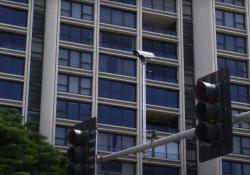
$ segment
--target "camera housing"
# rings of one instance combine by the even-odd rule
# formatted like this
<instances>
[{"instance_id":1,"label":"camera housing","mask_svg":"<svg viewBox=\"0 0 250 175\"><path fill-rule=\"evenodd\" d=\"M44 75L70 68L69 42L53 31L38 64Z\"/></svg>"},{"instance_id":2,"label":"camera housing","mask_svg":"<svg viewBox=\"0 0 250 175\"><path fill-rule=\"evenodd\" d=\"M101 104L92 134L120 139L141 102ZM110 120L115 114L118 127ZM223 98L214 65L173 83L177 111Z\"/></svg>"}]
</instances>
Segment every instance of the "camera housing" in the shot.
<instances>
[{"instance_id":1,"label":"camera housing","mask_svg":"<svg viewBox=\"0 0 250 175\"><path fill-rule=\"evenodd\" d=\"M153 53L144 51L136 50L134 50L133 53L135 56L139 57L141 61L147 61L155 57L155 55Z\"/></svg>"}]
</instances>

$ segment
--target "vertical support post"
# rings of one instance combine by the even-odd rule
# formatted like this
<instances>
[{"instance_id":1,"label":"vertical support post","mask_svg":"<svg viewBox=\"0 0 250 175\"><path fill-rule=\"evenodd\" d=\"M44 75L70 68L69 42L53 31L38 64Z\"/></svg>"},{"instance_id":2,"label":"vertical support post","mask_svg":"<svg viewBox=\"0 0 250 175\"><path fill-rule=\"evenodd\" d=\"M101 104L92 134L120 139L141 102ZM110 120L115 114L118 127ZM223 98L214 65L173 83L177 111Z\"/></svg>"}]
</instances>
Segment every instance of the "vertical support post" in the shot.
<instances>
[{"instance_id":1,"label":"vertical support post","mask_svg":"<svg viewBox=\"0 0 250 175\"><path fill-rule=\"evenodd\" d=\"M146 60L141 60L142 68L142 130L143 134L142 135L142 143L145 144L146 142L146 129L147 131L146 126L146 62L147 64Z\"/></svg>"},{"instance_id":2,"label":"vertical support post","mask_svg":"<svg viewBox=\"0 0 250 175\"><path fill-rule=\"evenodd\" d=\"M46 0L46 6L45 25L44 42L43 63L42 80L41 99L41 103L40 126L40 133L47 137L47 142L54 144L55 133L56 119L56 113L55 108L56 110L57 87L57 83L58 61L59 38L60 18L60 6L61 0Z\"/></svg>"}]
</instances>

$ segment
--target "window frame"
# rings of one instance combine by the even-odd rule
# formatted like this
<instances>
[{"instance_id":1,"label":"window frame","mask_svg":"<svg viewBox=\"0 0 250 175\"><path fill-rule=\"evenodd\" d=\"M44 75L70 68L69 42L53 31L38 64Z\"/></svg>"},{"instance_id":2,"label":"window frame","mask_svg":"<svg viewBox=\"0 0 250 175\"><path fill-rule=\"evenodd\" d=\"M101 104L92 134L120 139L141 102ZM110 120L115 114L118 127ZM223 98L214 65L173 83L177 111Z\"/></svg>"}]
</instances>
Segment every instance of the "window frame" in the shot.
<instances>
[{"instance_id":1,"label":"window frame","mask_svg":"<svg viewBox=\"0 0 250 175\"><path fill-rule=\"evenodd\" d=\"M158 57L164 58L165 59L169 59L178 60L178 48L177 43L166 42L155 40L150 39L146 38L143 38L143 50L147 51L152 52ZM161 47L162 49L159 48Z\"/></svg>"},{"instance_id":2,"label":"window frame","mask_svg":"<svg viewBox=\"0 0 250 175\"><path fill-rule=\"evenodd\" d=\"M18 101L22 101L23 99L23 83L12 81L8 80L0 79L0 85L4 86L2 87L0 87L0 98L5 99L13 100Z\"/></svg>"},{"instance_id":3,"label":"window frame","mask_svg":"<svg viewBox=\"0 0 250 175\"><path fill-rule=\"evenodd\" d=\"M123 57L110 55L106 54L101 54L100 52L99 57L99 71L102 72L106 72L108 73L121 75L135 77L136 75L136 62L135 60ZM130 73L128 73L124 70L128 69L128 66L127 61L133 64L129 68L131 70ZM121 70L118 69L121 68Z\"/></svg>"},{"instance_id":4,"label":"window frame","mask_svg":"<svg viewBox=\"0 0 250 175\"><path fill-rule=\"evenodd\" d=\"M216 41L217 47L217 49L219 49L231 52L236 52L242 54L247 54L247 43L246 38L239 36L232 35L220 33L217 33L216 37L217 43ZM243 43L240 42L240 39L243 42ZM234 49L230 49L231 46ZM242 43L244 45L241 45ZM230 40L232 41L229 41Z\"/></svg>"},{"instance_id":5,"label":"window frame","mask_svg":"<svg viewBox=\"0 0 250 175\"><path fill-rule=\"evenodd\" d=\"M137 120L136 115L136 111L135 109L115 106L103 104L99 104L98 107L98 122L110 125L114 125L118 126L134 128L136 127ZM115 115L117 112L118 109L121 114L122 115L117 116ZM129 112L131 114L128 120L128 115L126 114ZM117 122L118 118L120 120L118 124ZM117 120L114 120L115 119Z\"/></svg>"},{"instance_id":6,"label":"window frame","mask_svg":"<svg viewBox=\"0 0 250 175\"><path fill-rule=\"evenodd\" d=\"M165 66L151 63L148 63L146 69L147 69L146 72L146 78L152 80L157 81L161 81L171 83L176 83L177 85L178 81L178 72L176 67L169 66ZM174 78L170 78L169 76L169 74L170 76L169 71L174 71L175 73L175 74ZM162 75L163 80L159 80L157 77L159 74ZM160 74L160 72L155 72L154 74L154 71L160 70L158 69L162 69L163 73L162 71L163 74ZM150 69L151 67L151 71Z\"/></svg>"},{"instance_id":7,"label":"window frame","mask_svg":"<svg viewBox=\"0 0 250 175\"><path fill-rule=\"evenodd\" d=\"M235 173L235 169L236 165L240 166L239 169L241 173L240 175L249 175L244 173L246 173L244 170L244 167L247 166L249 167L247 168L250 168L250 164L246 163L233 161L223 160L222 163L222 175L239 175ZM228 171L225 170L225 167L227 163ZM246 172L248 173L250 172Z\"/></svg>"},{"instance_id":8,"label":"window frame","mask_svg":"<svg viewBox=\"0 0 250 175\"><path fill-rule=\"evenodd\" d=\"M216 0L216 2L218 2L232 5L236 6L245 7L245 0L232 0L232 3L230 3L224 0ZM236 4L239 3L241 4Z\"/></svg>"},{"instance_id":9,"label":"window frame","mask_svg":"<svg viewBox=\"0 0 250 175\"><path fill-rule=\"evenodd\" d=\"M146 93L147 91L147 101L146 103L150 105L165 107L174 108L179 108L179 91L177 90L168 89L155 87L153 86L147 86L146 89L147 87ZM172 95L174 94L168 94L168 92L173 93L174 93L176 97L175 102L177 103L171 103L173 102ZM160 101L160 96L162 100L164 99L167 101ZM158 101L157 102L157 103L154 102ZM168 99L169 96L169 101ZM171 98L171 102L170 100ZM165 94L162 94L163 93ZM151 101L152 100L154 101Z\"/></svg>"},{"instance_id":10,"label":"window frame","mask_svg":"<svg viewBox=\"0 0 250 175\"><path fill-rule=\"evenodd\" d=\"M102 23L106 23L114 25L126 27L131 28L136 28L136 13L126 10L124 10L113 8L106 6L101 6L101 15L100 22ZM126 21L128 20L128 14L131 18L129 19L133 21L133 24L130 24L126 25ZM114 18L115 16L120 23L121 24L119 24L114 21ZM106 13L109 13L109 15L103 14L105 10ZM114 13L119 12L120 14L120 16ZM102 18L102 16L107 18L106 19ZM108 19L109 18L111 19Z\"/></svg>"},{"instance_id":11,"label":"window frame","mask_svg":"<svg viewBox=\"0 0 250 175\"><path fill-rule=\"evenodd\" d=\"M147 0L145 3L145 0L143 2L143 7L150 8L156 10L164 11L170 13L177 13L177 5L176 0L156 0L158 1L154 0ZM173 7L171 8L167 5L174 3L174 7L175 5L174 9ZM162 5L157 5L160 3Z\"/></svg>"},{"instance_id":12,"label":"window frame","mask_svg":"<svg viewBox=\"0 0 250 175\"><path fill-rule=\"evenodd\" d=\"M249 103L249 87L247 85L237 84L232 84L230 85L231 101L235 101L243 103ZM243 96L241 94L240 86L242 88L246 88L246 90L247 94ZM237 93L233 95L235 95L237 99L232 99L232 93L233 89L231 88L235 87L236 88L236 92L234 93ZM243 100L240 99L243 98ZM245 99L247 100L244 100Z\"/></svg>"},{"instance_id":13,"label":"window frame","mask_svg":"<svg viewBox=\"0 0 250 175\"><path fill-rule=\"evenodd\" d=\"M248 78L248 74L247 63L246 61L239 60L228 58L222 57L218 57L217 60L218 62L217 66L218 64L218 69L227 67L229 68L229 71L231 76L235 76L244 78ZM232 67L230 66L228 66L230 62L232 62L234 66L235 72L235 74L232 73L230 68ZM245 65L245 70L240 70L241 66L241 65ZM220 62L223 62L223 67L221 65L220 67ZM242 75L244 76L241 76Z\"/></svg>"},{"instance_id":14,"label":"window frame","mask_svg":"<svg viewBox=\"0 0 250 175\"><path fill-rule=\"evenodd\" d=\"M60 29L60 40L68 42L71 42L79 44L93 45L93 30L92 28L84 27L80 27L66 24L62 23L61 22ZM79 35L81 36L76 37L76 32L71 32L75 30L79 31ZM90 34L85 36L85 32L89 32ZM65 33L62 32L62 30L65 30Z\"/></svg>"},{"instance_id":15,"label":"window frame","mask_svg":"<svg viewBox=\"0 0 250 175\"><path fill-rule=\"evenodd\" d=\"M235 152L235 149L237 148L234 147L233 152L235 154L240 154L250 156L250 149L250 144L247 146L249 146L249 147L247 147L243 145L243 139L247 139L248 141L250 143L250 138L248 137L246 137L238 135L234 135L233 137L233 141L235 141L235 139L238 139L239 143L238 144L239 147L237 149L239 152ZM248 153L247 154L243 152L245 151L243 150L247 150ZM233 144L233 146L235 146L237 145Z\"/></svg>"},{"instance_id":16,"label":"window frame","mask_svg":"<svg viewBox=\"0 0 250 175\"><path fill-rule=\"evenodd\" d=\"M107 152L116 152L121 150L126 149L130 147L135 146L135 137L127 135L121 134L109 133L101 132L98 134L98 138L97 140L101 140L100 137L105 138L104 136L100 136L102 135L106 135L108 139L105 141L107 141L107 145L100 144L100 143L101 142L97 141L97 149L98 151ZM125 138L129 139L134 143L131 145L127 145L127 143ZM120 146L117 146L118 145Z\"/></svg>"},{"instance_id":17,"label":"window frame","mask_svg":"<svg viewBox=\"0 0 250 175\"><path fill-rule=\"evenodd\" d=\"M113 80L101 78L99 78L99 87L98 92L99 97L106 98L108 98L118 100L127 101L136 102L136 84L126 83L122 81ZM126 94L126 91L129 91L129 94L132 96L128 96L128 94ZM116 97L117 93L119 96L119 94L121 95L120 97ZM128 88L132 88L133 89L132 91ZM108 87L103 87L104 85Z\"/></svg>"},{"instance_id":18,"label":"window frame","mask_svg":"<svg viewBox=\"0 0 250 175\"><path fill-rule=\"evenodd\" d=\"M21 51L25 51L26 49L26 36L21 34L12 33L1 31L0 32L0 47L10 49ZM5 40L2 40L2 38L5 38ZM18 41L19 40L21 41Z\"/></svg>"},{"instance_id":19,"label":"window frame","mask_svg":"<svg viewBox=\"0 0 250 175\"><path fill-rule=\"evenodd\" d=\"M13 25L24 27L27 27L27 20L28 14L27 10L23 10L10 7L4 6L0 6L0 16L0 23L4 23L8 24ZM7 14L8 18L6 20L5 18ZM3 14L1 14L1 13L5 13ZM20 19L21 18L23 19Z\"/></svg>"},{"instance_id":20,"label":"window frame","mask_svg":"<svg viewBox=\"0 0 250 175\"><path fill-rule=\"evenodd\" d=\"M68 140L67 138L67 134L71 128L66 126L60 125L56 125L55 138L54 137L55 145L62 146L70 146L71 145ZM64 133L64 137L57 137L57 128L60 128L65 130ZM58 139L64 142L64 144L57 144L57 141Z\"/></svg>"},{"instance_id":21,"label":"window frame","mask_svg":"<svg viewBox=\"0 0 250 175\"><path fill-rule=\"evenodd\" d=\"M84 121L90 118L91 118L91 105L90 103L82 102L72 101L61 99L57 99L56 116L57 118L61 118L65 119L74 120ZM73 103L76 105L77 105L78 110L77 114L78 112L77 118L73 118L75 117L69 115L70 113L70 104ZM85 105L86 109L86 113L81 113L81 109L82 105ZM63 109L59 108L59 103L64 103L65 109ZM88 111L87 109L88 107Z\"/></svg>"},{"instance_id":22,"label":"window frame","mask_svg":"<svg viewBox=\"0 0 250 175\"><path fill-rule=\"evenodd\" d=\"M60 48L59 51L59 63L57 63L61 66L65 66L75 68L81 69L92 70L92 63L93 57L92 53L83 51L71 50L73 49ZM70 62L72 58L71 55L72 52L76 52L79 53L79 58L78 58L79 60L77 64L79 65L77 66L71 66L71 62ZM87 55L90 56L90 62L87 62L83 56L83 55ZM67 52L67 58L62 57L61 53L63 52ZM62 64L60 63L64 62L67 64Z\"/></svg>"},{"instance_id":23,"label":"window frame","mask_svg":"<svg viewBox=\"0 0 250 175\"><path fill-rule=\"evenodd\" d=\"M1 54L0 55L0 72L11 74L19 75L23 76L24 75L24 71L25 61L23 58L19 57L12 56Z\"/></svg>"},{"instance_id":24,"label":"window frame","mask_svg":"<svg viewBox=\"0 0 250 175\"><path fill-rule=\"evenodd\" d=\"M72 3L72 1L62 0L61 4L66 3L69 6L68 9L63 9L63 6L61 5L61 16L64 16L79 19L83 20L92 21L93 21L94 17L94 9L93 5L86 3L81 3L73 1ZM75 17L73 17L73 12L74 10L73 5L76 4L80 5L80 16L79 18ZM86 13L84 10L85 6L92 7L91 13ZM64 15L64 13L68 13L68 16L66 15ZM86 15L88 16L85 16Z\"/></svg>"},{"instance_id":25,"label":"window frame","mask_svg":"<svg viewBox=\"0 0 250 175\"><path fill-rule=\"evenodd\" d=\"M133 51L135 48L135 36L120 34L104 31L100 31L100 47L112 49L120 50L124 51L129 52ZM129 39L132 42L130 43L126 43L125 41ZM119 38L120 38L120 40L114 39L114 37ZM117 43L112 43L115 42ZM130 45L127 45L128 44Z\"/></svg>"},{"instance_id":26,"label":"window frame","mask_svg":"<svg viewBox=\"0 0 250 175\"><path fill-rule=\"evenodd\" d=\"M58 74L58 80L57 85L58 91L63 92L76 94L89 96L93 95L91 94L92 92L92 82L91 78L87 77L71 75L63 74ZM70 91L70 85L73 85L71 84L70 83L70 78L74 78L76 79L77 77L78 81L78 88L77 93L71 92ZM83 86L82 88L82 83L84 80L88 80L90 85L89 87L85 87ZM59 80L62 79L59 77L65 77L66 79L66 80L65 84L61 84L63 83ZM84 93L84 91L89 91L88 93ZM66 90L62 90L62 86L64 89Z\"/></svg>"}]
</instances>

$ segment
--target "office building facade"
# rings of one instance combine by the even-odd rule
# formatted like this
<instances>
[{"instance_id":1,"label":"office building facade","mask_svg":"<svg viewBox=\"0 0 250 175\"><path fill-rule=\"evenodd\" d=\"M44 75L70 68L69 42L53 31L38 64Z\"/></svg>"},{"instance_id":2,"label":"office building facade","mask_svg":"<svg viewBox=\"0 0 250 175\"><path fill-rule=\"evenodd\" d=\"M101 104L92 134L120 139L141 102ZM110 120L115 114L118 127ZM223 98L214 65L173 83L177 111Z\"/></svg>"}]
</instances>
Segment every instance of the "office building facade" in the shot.
<instances>
[{"instance_id":1,"label":"office building facade","mask_svg":"<svg viewBox=\"0 0 250 175\"><path fill-rule=\"evenodd\" d=\"M231 75L231 92L233 112L237 113L249 110L248 45L249 29L249 3L242 0L113 0L0 0L0 107L4 109L14 108L23 116L25 121L33 120L38 123L37 130L61 151L65 151L69 145L66 138L67 131L74 125L91 117L97 117L98 125L97 154L102 155L121 150L141 143L142 139L142 73L142 66L140 60L131 53L136 49L152 52L157 56L148 63L146 70L147 126L147 138L150 142L153 129L159 138L195 127L194 103L195 105L194 90L195 79L224 67L229 67ZM97 174L144 175L154 174L177 175L213 174L220 175L245 175L250 172L250 123L244 123L234 127L234 151L230 155L201 164L197 162L196 139L189 139L164 145L148 150L141 154L128 155L111 162L97 165Z\"/></svg>"}]
</instances>

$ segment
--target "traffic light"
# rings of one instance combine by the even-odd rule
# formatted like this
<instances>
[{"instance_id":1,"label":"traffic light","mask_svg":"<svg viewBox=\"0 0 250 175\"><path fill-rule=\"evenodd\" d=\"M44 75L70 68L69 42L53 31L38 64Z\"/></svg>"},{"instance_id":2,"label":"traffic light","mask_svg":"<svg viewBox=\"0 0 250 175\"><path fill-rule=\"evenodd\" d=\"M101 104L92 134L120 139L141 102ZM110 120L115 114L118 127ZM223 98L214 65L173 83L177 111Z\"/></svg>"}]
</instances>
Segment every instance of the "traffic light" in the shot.
<instances>
[{"instance_id":1,"label":"traffic light","mask_svg":"<svg viewBox=\"0 0 250 175\"><path fill-rule=\"evenodd\" d=\"M195 88L195 92L198 102L195 108L196 116L198 120L198 124L195 130L195 134L199 141L199 158L200 162L202 162L221 156L225 155L232 152L232 127L231 108L230 87L230 83L229 74L227 69L223 69L218 71L201 78L198 80Z\"/></svg>"},{"instance_id":2,"label":"traffic light","mask_svg":"<svg viewBox=\"0 0 250 175\"><path fill-rule=\"evenodd\" d=\"M67 157L70 162L70 164L68 168L67 169L67 175L93 175L95 174L95 170L96 140L96 118L92 118L88 120L74 126L74 129L70 130L68 133L68 140L71 145L72 145L67 151Z\"/></svg>"}]
</instances>

